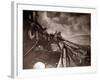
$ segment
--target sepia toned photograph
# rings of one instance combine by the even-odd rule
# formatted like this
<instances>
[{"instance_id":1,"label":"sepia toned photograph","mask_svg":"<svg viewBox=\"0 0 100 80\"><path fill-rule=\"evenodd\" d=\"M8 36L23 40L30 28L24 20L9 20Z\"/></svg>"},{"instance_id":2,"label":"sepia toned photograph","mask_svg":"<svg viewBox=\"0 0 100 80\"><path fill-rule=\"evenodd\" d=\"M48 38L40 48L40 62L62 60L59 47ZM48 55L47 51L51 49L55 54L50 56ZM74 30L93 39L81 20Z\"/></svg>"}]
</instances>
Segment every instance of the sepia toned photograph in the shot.
<instances>
[{"instance_id":1,"label":"sepia toned photograph","mask_svg":"<svg viewBox=\"0 0 100 80\"><path fill-rule=\"evenodd\" d=\"M42 4L29 3L25 2L25 3L12 2L12 6L11 13L12 17L11 19L12 25L11 23L12 37L12 41L11 64L11 76L15 78L23 78L48 77L66 75L66 76L70 74L82 74L93 73L97 71L97 56L98 50L97 52L98 47L95 47L98 45L96 45L98 38L96 38L97 32L96 33L97 27L97 19L96 8L92 7L85 6L73 5L60 5L46 4L48 5Z\"/></svg>"},{"instance_id":2,"label":"sepia toned photograph","mask_svg":"<svg viewBox=\"0 0 100 80\"><path fill-rule=\"evenodd\" d=\"M74 67L78 67L91 66L91 14L89 13L84 13L66 12L47 11L37 11L27 10L23 10L23 69L37 69L56 68L63 68Z\"/></svg>"}]
</instances>

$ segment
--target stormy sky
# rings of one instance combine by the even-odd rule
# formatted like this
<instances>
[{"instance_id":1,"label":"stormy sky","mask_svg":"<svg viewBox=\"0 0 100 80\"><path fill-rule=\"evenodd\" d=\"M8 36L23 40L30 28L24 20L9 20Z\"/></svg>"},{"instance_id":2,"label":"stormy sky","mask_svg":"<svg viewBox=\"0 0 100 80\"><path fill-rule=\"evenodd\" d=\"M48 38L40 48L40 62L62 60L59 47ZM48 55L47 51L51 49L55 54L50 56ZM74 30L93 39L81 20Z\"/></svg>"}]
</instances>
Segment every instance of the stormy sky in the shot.
<instances>
[{"instance_id":1,"label":"stormy sky","mask_svg":"<svg viewBox=\"0 0 100 80\"><path fill-rule=\"evenodd\" d=\"M62 37L65 39L78 44L83 45L90 45L90 34L91 36L90 31L91 25L90 25L91 23L90 22L91 14L85 13L75 13L59 12L48 12L44 11L46 12L41 11L39 12L38 10L38 20L37 18L38 22L43 26L41 27L45 27L47 28L47 32L50 34L55 33L57 30L57 32L61 32Z\"/></svg>"}]
</instances>

